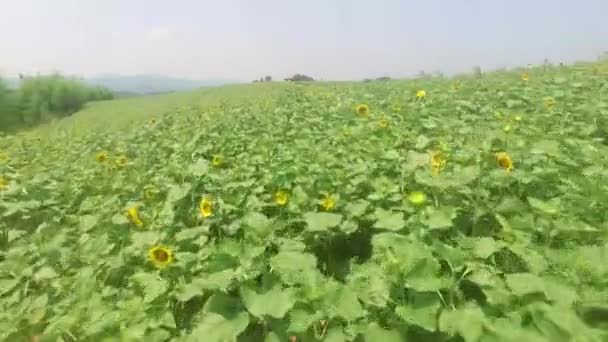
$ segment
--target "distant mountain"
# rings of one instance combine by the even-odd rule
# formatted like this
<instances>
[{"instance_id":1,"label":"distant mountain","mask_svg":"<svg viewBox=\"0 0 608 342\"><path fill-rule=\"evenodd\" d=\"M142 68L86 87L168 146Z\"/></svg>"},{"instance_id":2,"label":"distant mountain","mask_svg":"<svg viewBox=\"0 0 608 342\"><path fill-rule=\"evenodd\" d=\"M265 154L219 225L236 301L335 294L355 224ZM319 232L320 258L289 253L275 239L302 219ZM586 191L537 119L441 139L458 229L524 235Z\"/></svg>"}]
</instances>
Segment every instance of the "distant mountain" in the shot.
<instances>
[{"instance_id":1,"label":"distant mountain","mask_svg":"<svg viewBox=\"0 0 608 342\"><path fill-rule=\"evenodd\" d=\"M183 79L159 75L140 75L130 76L109 75L83 79L87 84L103 86L115 92L126 93L132 93L143 94L190 90L204 87L217 86L230 83L237 83L233 81L222 79L194 80Z\"/></svg>"}]
</instances>

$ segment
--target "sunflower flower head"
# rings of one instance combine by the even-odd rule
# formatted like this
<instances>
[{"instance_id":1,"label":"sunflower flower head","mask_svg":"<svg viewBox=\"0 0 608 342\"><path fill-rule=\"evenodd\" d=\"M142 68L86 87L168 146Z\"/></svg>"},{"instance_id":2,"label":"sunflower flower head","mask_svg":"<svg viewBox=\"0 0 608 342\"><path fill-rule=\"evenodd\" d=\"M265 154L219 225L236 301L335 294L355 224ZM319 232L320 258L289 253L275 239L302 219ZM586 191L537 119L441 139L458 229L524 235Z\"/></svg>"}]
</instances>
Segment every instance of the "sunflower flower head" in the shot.
<instances>
[{"instance_id":1,"label":"sunflower flower head","mask_svg":"<svg viewBox=\"0 0 608 342\"><path fill-rule=\"evenodd\" d=\"M528 72L523 72L521 76L521 80L525 82L528 82L530 80L530 76L529 76Z\"/></svg>"},{"instance_id":2,"label":"sunflower flower head","mask_svg":"<svg viewBox=\"0 0 608 342\"><path fill-rule=\"evenodd\" d=\"M133 224L138 227L143 227L143 223L140 217L138 207L134 206L127 209L127 217L129 221Z\"/></svg>"},{"instance_id":3,"label":"sunflower flower head","mask_svg":"<svg viewBox=\"0 0 608 342\"><path fill-rule=\"evenodd\" d=\"M462 84L462 82L460 81L456 81L454 82L453 82L451 86L452 90L457 90L461 88Z\"/></svg>"},{"instance_id":4,"label":"sunflower flower head","mask_svg":"<svg viewBox=\"0 0 608 342\"><path fill-rule=\"evenodd\" d=\"M413 204L416 205L420 205L426 202L427 198L426 194L424 192L418 191L412 191L407 197L408 201Z\"/></svg>"},{"instance_id":5,"label":"sunflower flower head","mask_svg":"<svg viewBox=\"0 0 608 342\"><path fill-rule=\"evenodd\" d=\"M274 197L275 199L275 203L279 205L279 206L283 206L287 204L288 202L288 197L289 197L288 193L282 190L280 190L276 192Z\"/></svg>"},{"instance_id":6,"label":"sunflower flower head","mask_svg":"<svg viewBox=\"0 0 608 342\"><path fill-rule=\"evenodd\" d=\"M445 167L447 162L442 152L440 151L433 151L430 155L430 163L432 174L436 176L440 174L440 173Z\"/></svg>"},{"instance_id":7,"label":"sunflower flower head","mask_svg":"<svg viewBox=\"0 0 608 342\"><path fill-rule=\"evenodd\" d=\"M223 157L220 155L214 155L212 158L212 165L215 167L220 167L223 163Z\"/></svg>"},{"instance_id":8,"label":"sunflower flower head","mask_svg":"<svg viewBox=\"0 0 608 342\"><path fill-rule=\"evenodd\" d=\"M0 191L2 191L8 188L8 181L4 176L0 176Z\"/></svg>"},{"instance_id":9,"label":"sunflower flower head","mask_svg":"<svg viewBox=\"0 0 608 342\"><path fill-rule=\"evenodd\" d=\"M128 162L128 160L126 156L124 155L122 155L117 158L116 157L115 163L117 167L121 168L126 166Z\"/></svg>"},{"instance_id":10,"label":"sunflower flower head","mask_svg":"<svg viewBox=\"0 0 608 342\"><path fill-rule=\"evenodd\" d=\"M148 250L148 259L156 268L160 269L164 268L172 263L173 259L173 253L169 248L161 246L154 246Z\"/></svg>"},{"instance_id":11,"label":"sunflower flower head","mask_svg":"<svg viewBox=\"0 0 608 342\"><path fill-rule=\"evenodd\" d=\"M2 151L0 151L0 165L3 164L7 164L10 159L9 155L6 153Z\"/></svg>"},{"instance_id":12,"label":"sunflower flower head","mask_svg":"<svg viewBox=\"0 0 608 342\"><path fill-rule=\"evenodd\" d=\"M500 152L496 154L496 159L499 166L503 168L508 172L513 170L513 161L511 157L508 153L504 152Z\"/></svg>"},{"instance_id":13,"label":"sunflower flower head","mask_svg":"<svg viewBox=\"0 0 608 342\"><path fill-rule=\"evenodd\" d=\"M213 207L211 199L207 197L203 197L200 202L199 204L199 208L200 214L202 218L206 218L210 217L213 213Z\"/></svg>"},{"instance_id":14,"label":"sunflower flower head","mask_svg":"<svg viewBox=\"0 0 608 342\"><path fill-rule=\"evenodd\" d=\"M109 157L108 153L105 151L98 151L96 155L96 159L99 163L103 163L107 161Z\"/></svg>"},{"instance_id":15,"label":"sunflower flower head","mask_svg":"<svg viewBox=\"0 0 608 342\"><path fill-rule=\"evenodd\" d=\"M367 117L369 114L369 110L370 112L369 106L366 104L360 104L356 106L356 113L363 117Z\"/></svg>"},{"instance_id":16,"label":"sunflower flower head","mask_svg":"<svg viewBox=\"0 0 608 342\"><path fill-rule=\"evenodd\" d=\"M143 197L145 200L149 200L153 199L156 195L158 191L154 186L149 186L151 185L144 187L143 193Z\"/></svg>"},{"instance_id":17,"label":"sunflower flower head","mask_svg":"<svg viewBox=\"0 0 608 342\"><path fill-rule=\"evenodd\" d=\"M545 107L547 110L552 111L554 108L556 104L556 99L550 96L548 97L546 97L543 99Z\"/></svg>"},{"instance_id":18,"label":"sunflower flower head","mask_svg":"<svg viewBox=\"0 0 608 342\"><path fill-rule=\"evenodd\" d=\"M416 99L419 100L424 99L426 96L426 91L424 90L418 90L416 93Z\"/></svg>"},{"instance_id":19,"label":"sunflower flower head","mask_svg":"<svg viewBox=\"0 0 608 342\"><path fill-rule=\"evenodd\" d=\"M320 202L320 206L326 211L330 211L335 207L336 203L336 201L335 196L331 195L324 195Z\"/></svg>"},{"instance_id":20,"label":"sunflower flower head","mask_svg":"<svg viewBox=\"0 0 608 342\"><path fill-rule=\"evenodd\" d=\"M383 129L387 129L389 126L389 120L383 115L378 122L378 126Z\"/></svg>"}]
</instances>

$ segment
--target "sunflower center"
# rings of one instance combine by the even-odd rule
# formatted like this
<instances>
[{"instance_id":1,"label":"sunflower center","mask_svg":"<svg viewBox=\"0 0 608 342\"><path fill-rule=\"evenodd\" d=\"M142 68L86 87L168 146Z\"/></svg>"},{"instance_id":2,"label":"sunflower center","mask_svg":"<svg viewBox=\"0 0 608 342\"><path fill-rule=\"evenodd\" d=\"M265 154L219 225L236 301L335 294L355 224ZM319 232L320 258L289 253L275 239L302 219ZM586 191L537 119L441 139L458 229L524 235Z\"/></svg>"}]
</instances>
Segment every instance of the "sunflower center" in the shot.
<instances>
[{"instance_id":1,"label":"sunflower center","mask_svg":"<svg viewBox=\"0 0 608 342\"><path fill-rule=\"evenodd\" d=\"M154 258L158 261L162 262L166 262L169 258L169 256L167 252L161 249L158 249L153 252Z\"/></svg>"}]
</instances>

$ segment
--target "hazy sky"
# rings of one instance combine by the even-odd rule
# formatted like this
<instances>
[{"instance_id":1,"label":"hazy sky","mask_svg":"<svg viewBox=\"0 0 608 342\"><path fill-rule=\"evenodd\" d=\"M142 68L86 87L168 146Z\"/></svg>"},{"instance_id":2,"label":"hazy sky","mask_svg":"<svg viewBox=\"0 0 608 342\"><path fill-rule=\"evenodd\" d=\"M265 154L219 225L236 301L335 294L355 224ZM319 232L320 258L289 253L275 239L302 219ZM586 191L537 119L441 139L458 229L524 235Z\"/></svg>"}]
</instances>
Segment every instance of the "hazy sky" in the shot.
<instances>
[{"instance_id":1,"label":"hazy sky","mask_svg":"<svg viewBox=\"0 0 608 342\"><path fill-rule=\"evenodd\" d=\"M541 63L545 57L554 62L596 58L602 52L608 50L608 0L258 0L0 0L0 73L7 74L58 71L81 76L105 74L162 74L195 79L220 78L247 80L269 74L278 79L298 72L325 79L356 79L386 75L407 77L420 71L467 71L477 64L484 68Z\"/></svg>"}]
</instances>

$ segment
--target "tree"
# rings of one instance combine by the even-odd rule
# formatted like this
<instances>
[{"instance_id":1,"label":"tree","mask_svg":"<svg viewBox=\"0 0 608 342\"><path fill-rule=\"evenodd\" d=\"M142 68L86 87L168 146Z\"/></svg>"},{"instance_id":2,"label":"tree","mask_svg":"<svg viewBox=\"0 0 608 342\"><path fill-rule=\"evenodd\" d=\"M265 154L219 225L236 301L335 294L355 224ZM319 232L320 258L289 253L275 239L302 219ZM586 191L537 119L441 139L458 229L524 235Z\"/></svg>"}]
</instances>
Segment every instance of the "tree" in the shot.
<instances>
[{"instance_id":1,"label":"tree","mask_svg":"<svg viewBox=\"0 0 608 342\"><path fill-rule=\"evenodd\" d=\"M286 78L285 81L313 81L315 80L311 77L306 75L300 74L296 74L289 78Z\"/></svg>"},{"instance_id":2,"label":"tree","mask_svg":"<svg viewBox=\"0 0 608 342\"><path fill-rule=\"evenodd\" d=\"M266 77L265 75L264 81L266 82L270 82L272 81L272 77L268 75Z\"/></svg>"}]
</instances>

